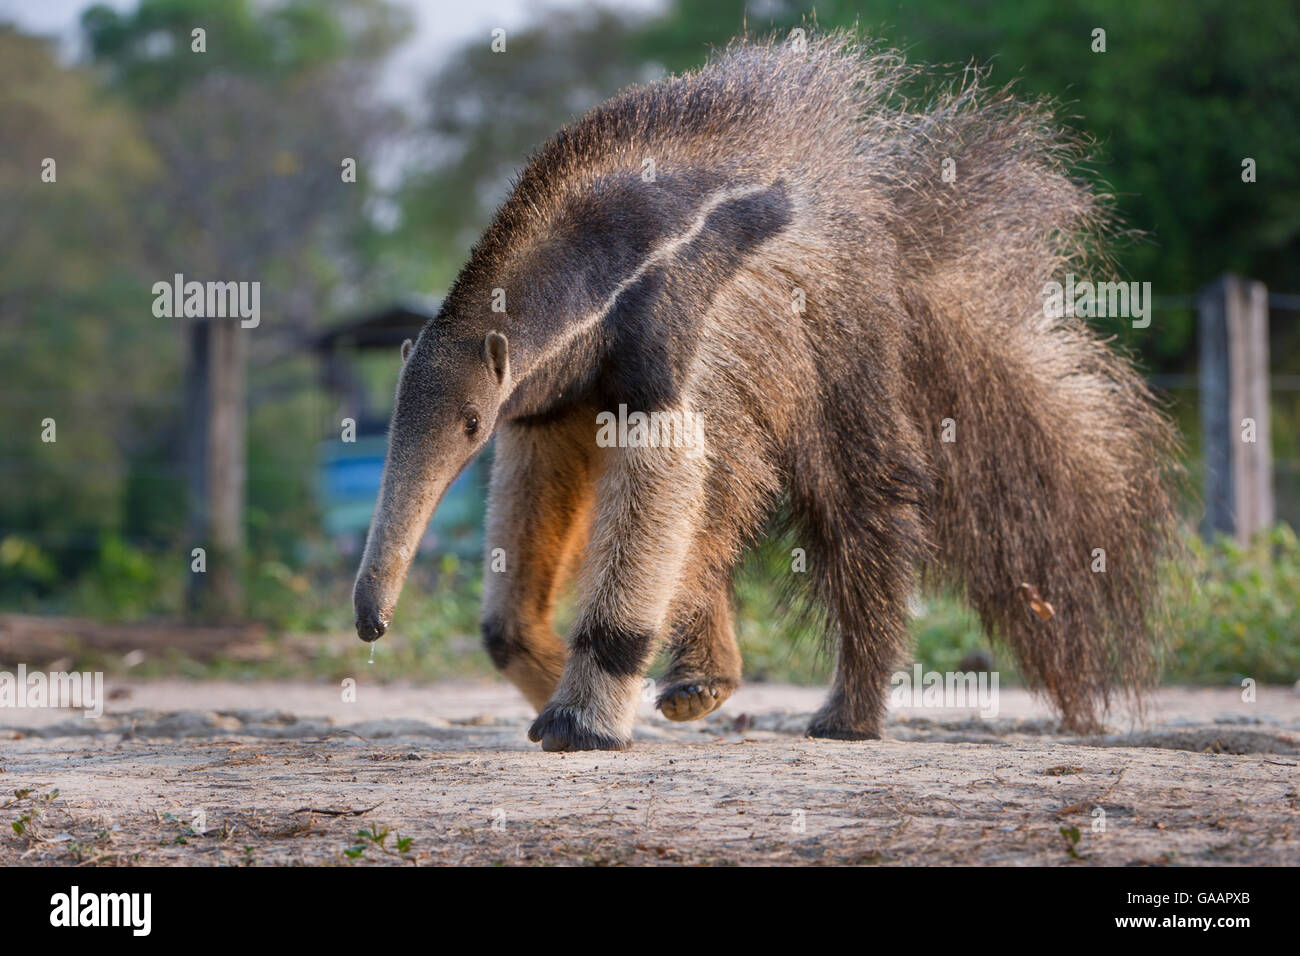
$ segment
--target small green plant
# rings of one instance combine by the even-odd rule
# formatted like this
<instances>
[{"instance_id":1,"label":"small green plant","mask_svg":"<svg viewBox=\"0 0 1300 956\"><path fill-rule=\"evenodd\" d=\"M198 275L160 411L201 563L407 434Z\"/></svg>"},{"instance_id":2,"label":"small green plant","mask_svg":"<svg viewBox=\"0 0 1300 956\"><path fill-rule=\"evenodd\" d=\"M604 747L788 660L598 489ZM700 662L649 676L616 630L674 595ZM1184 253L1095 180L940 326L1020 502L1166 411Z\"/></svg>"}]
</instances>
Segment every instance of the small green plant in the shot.
<instances>
[{"instance_id":1,"label":"small green plant","mask_svg":"<svg viewBox=\"0 0 1300 956\"><path fill-rule=\"evenodd\" d=\"M10 824L12 830L17 836L31 841L39 837L41 819L50 808L53 802L59 795L59 790L55 789L45 794L36 794L34 797L32 788L23 788L14 790L14 798L6 801L3 807L8 808L24 803L28 804Z\"/></svg>"},{"instance_id":2,"label":"small green plant","mask_svg":"<svg viewBox=\"0 0 1300 956\"><path fill-rule=\"evenodd\" d=\"M367 850L372 849L391 855L404 855L408 853L413 843L413 838L399 836L393 833L389 827L372 824L369 830L358 830L355 834L356 843L342 852L350 859L363 859ZM390 835L394 836L394 845L391 850L387 845L387 841Z\"/></svg>"},{"instance_id":3,"label":"small green plant","mask_svg":"<svg viewBox=\"0 0 1300 956\"><path fill-rule=\"evenodd\" d=\"M89 863L99 861L110 855L109 849L113 841L113 833L106 829L97 832L88 842L84 843L78 840L70 840L67 845L67 852L74 862L78 864Z\"/></svg>"},{"instance_id":4,"label":"small green plant","mask_svg":"<svg viewBox=\"0 0 1300 956\"><path fill-rule=\"evenodd\" d=\"M1076 848L1081 838L1080 830L1076 827L1061 827L1060 831L1066 842L1066 852L1072 858L1078 860L1083 858L1078 853Z\"/></svg>"},{"instance_id":5,"label":"small green plant","mask_svg":"<svg viewBox=\"0 0 1300 956\"><path fill-rule=\"evenodd\" d=\"M1245 677L1260 683L1294 683L1300 672L1300 546L1294 530L1283 524L1260 534L1244 547L1225 537L1209 543L1194 537L1189 543L1189 559L1186 567L1172 569L1166 579L1172 641L1165 662L1165 680L1238 684Z\"/></svg>"},{"instance_id":6,"label":"small green plant","mask_svg":"<svg viewBox=\"0 0 1300 956\"><path fill-rule=\"evenodd\" d=\"M359 840L363 841L367 841L379 848L383 850L385 842L391 832L388 827L379 828L377 824L372 824L371 830L359 830L356 835Z\"/></svg>"}]
</instances>

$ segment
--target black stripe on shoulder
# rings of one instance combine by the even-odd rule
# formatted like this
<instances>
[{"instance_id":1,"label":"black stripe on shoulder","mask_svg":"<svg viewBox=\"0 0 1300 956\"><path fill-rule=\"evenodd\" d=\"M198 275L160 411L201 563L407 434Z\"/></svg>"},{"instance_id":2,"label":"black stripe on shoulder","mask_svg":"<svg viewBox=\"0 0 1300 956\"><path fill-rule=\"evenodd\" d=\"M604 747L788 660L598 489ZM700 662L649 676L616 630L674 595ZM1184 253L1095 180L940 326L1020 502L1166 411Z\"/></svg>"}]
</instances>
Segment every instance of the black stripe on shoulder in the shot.
<instances>
[{"instance_id":1,"label":"black stripe on shoulder","mask_svg":"<svg viewBox=\"0 0 1300 956\"><path fill-rule=\"evenodd\" d=\"M698 344L702 320L720 289L733 277L756 247L784 231L793 220L793 204L786 184L781 180L766 189L723 202L710 211L700 232L666 261L651 268L621 293L606 320L613 344L601 382L602 398L609 408L625 402L630 408L647 412L669 408L677 403Z\"/></svg>"}]
</instances>

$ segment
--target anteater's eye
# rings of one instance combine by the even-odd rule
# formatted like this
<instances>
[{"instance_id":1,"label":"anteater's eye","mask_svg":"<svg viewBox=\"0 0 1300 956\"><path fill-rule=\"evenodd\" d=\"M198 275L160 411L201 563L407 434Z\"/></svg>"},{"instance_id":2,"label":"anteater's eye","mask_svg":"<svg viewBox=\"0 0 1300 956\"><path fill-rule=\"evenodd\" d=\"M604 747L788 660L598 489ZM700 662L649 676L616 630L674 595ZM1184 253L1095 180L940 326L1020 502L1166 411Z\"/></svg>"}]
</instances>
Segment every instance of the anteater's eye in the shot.
<instances>
[{"instance_id":1,"label":"anteater's eye","mask_svg":"<svg viewBox=\"0 0 1300 956\"><path fill-rule=\"evenodd\" d=\"M477 415L471 413L466 420L465 429L467 436L473 436L477 433L479 426L479 419Z\"/></svg>"}]
</instances>

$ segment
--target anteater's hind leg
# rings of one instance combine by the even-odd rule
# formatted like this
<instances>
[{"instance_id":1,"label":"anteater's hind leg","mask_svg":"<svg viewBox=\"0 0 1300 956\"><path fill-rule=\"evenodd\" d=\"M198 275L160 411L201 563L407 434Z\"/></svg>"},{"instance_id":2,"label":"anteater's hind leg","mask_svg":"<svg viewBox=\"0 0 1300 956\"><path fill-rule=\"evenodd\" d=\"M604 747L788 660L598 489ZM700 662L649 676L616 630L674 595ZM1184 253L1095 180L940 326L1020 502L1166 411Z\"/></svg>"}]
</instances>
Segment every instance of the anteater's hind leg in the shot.
<instances>
[{"instance_id":1,"label":"anteater's hind leg","mask_svg":"<svg viewBox=\"0 0 1300 956\"><path fill-rule=\"evenodd\" d=\"M839 447L851 450L835 467L822 470L817 488L796 488L795 516L810 543L809 566L838 644L837 668L828 700L812 719L806 734L812 737L859 740L881 737L889 682L908 645L908 597L914 587L917 569L928 548L919 504L928 487L924 470L915 459L885 459L882 452L892 444L859 435L855 441ZM892 440L901 444L909 437L905 432Z\"/></svg>"},{"instance_id":2,"label":"anteater's hind leg","mask_svg":"<svg viewBox=\"0 0 1300 956\"><path fill-rule=\"evenodd\" d=\"M725 585L715 589L712 599L674 626L671 639L672 659L656 704L666 718L677 721L698 719L717 709L739 686L742 669L741 655L734 634L729 588Z\"/></svg>"},{"instance_id":3,"label":"anteater's hind leg","mask_svg":"<svg viewBox=\"0 0 1300 956\"><path fill-rule=\"evenodd\" d=\"M551 619L556 594L586 540L596 463L591 412L582 412L545 424L508 424L499 429L493 465L485 537L486 553L482 631L486 649L499 670L513 682L536 709L541 710L555 689L565 664L566 648L553 629Z\"/></svg>"},{"instance_id":4,"label":"anteater's hind leg","mask_svg":"<svg viewBox=\"0 0 1300 956\"><path fill-rule=\"evenodd\" d=\"M676 605L681 591L690 586L682 574L704 509L704 461L681 448L623 448L611 453L598 481L591 536L579 576L582 599L564 672L555 694L529 730L529 737L549 750L622 749L629 745L642 679L661 633L666 630L670 608Z\"/></svg>"},{"instance_id":5,"label":"anteater's hind leg","mask_svg":"<svg viewBox=\"0 0 1300 956\"><path fill-rule=\"evenodd\" d=\"M863 587L874 589L874 594L858 593L836 602L833 617L837 619L838 658L834 681L828 699L814 716L807 730L807 736L849 740L879 739L882 731L889 678L901 659L907 640L907 589L896 591L896 582L882 580L877 576L868 576Z\"/></svg>"}]
</instances>

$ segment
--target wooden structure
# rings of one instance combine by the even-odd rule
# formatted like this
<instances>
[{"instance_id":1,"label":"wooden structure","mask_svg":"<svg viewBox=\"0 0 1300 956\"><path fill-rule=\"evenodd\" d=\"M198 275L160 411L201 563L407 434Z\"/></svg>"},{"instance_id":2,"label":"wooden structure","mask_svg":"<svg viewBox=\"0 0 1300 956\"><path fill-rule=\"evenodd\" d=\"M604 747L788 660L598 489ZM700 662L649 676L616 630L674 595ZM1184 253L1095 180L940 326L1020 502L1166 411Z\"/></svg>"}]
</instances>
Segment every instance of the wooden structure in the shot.
<instances>
[{"instance_id":1,"label":"wooden structure","mask_svg":"<svg viewBox=\"0 0 1300 956\"><path fill-rule=\"evenodd\" d=\"M1202 291L1198 298L1200 364L1199 383L1205 475L1203 535L1229 534L1243 544L1257 531L1274 523L1275 513L1270 422L1270 395L1267 290L1263 283L1226 274Z\"/></svg>"}]
</instances>

